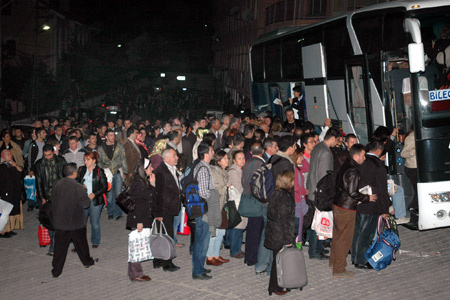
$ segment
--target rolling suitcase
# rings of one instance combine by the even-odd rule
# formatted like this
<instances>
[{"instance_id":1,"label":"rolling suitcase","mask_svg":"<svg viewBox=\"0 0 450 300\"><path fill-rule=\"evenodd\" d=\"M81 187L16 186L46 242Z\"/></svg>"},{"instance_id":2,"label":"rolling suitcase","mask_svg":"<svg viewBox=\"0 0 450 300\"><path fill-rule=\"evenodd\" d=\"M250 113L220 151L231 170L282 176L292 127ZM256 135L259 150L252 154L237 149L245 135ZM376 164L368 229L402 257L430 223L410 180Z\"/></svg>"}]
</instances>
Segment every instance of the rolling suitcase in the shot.
<instances>
[{"instance_id":1,"label":"rolling suitcase","mask_svg":"<svg viewBox=\"0 0 450 300\"><path fill-rule=\"evenodd\" d=\"M283 247L283 249L279 251L276 258L277 268L277 277L278 285L283 288L287 288L292 289L299 288L301 291L307 284L307 277L305 261L303 251L298 249L289 247L290 248Z\"/></svg>"}]
</instances>

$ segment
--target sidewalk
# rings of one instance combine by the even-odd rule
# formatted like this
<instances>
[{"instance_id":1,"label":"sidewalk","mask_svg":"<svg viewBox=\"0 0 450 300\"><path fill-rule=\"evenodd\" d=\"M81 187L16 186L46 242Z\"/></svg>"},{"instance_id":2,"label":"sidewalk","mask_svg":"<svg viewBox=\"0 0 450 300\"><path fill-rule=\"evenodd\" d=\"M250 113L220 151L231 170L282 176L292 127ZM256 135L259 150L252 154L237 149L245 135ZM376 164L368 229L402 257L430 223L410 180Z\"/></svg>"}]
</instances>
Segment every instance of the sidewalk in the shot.
<instances>
[{"instance_id":1,"label":"sidewalk","mask_svg":"<svg viewBox=\"0 0 450 300\"><path fill-rule=\"evenodd\" d=\"M101 218L102 232L102 242L98 249L91 249L91 256L99 259L98 265L86 270L81 264L76 254L69 251L63 273L59 278L54 279L51 274L51 257L46 255L48 248L39 248L37 236L38 223L35 212L25 212L25 230L19 231L15 237L0 240L0 299L172 299L258 299L267 298L268 277L264 275L255 275L253 267L246 266L242 260L232 258L230 263L217 267L211 267L213 279L208 281L195 281L191 279L192 265L188 249L189 237L179 236L179 241L187 246L177 250L178 257L173 262L182 269L173 273L165 272L161 269L154 270L151 262L143 262L144 272L153 279L148 283L132 282L127 278L127 242L128 232L125 228L126 215L118 221L107 220L107 215L104 211ZM307 260L308 284L302 291L294 290L281 298L286 299L409 299L449 299L450 279L450 228L419 232L410 231L399 225L402 243L401 250L410 251L397 256L398 260L382 272L357 270L352 265L348 266L349 270L355 271L355 277L351 279L334 279L328 266L328 261ZM220 255L229 259L229 251L223 249ZM88 224L88 238L90 235L90 228ZM441 255L434 255L438 250Z\"/></svg>"}]
</instances>

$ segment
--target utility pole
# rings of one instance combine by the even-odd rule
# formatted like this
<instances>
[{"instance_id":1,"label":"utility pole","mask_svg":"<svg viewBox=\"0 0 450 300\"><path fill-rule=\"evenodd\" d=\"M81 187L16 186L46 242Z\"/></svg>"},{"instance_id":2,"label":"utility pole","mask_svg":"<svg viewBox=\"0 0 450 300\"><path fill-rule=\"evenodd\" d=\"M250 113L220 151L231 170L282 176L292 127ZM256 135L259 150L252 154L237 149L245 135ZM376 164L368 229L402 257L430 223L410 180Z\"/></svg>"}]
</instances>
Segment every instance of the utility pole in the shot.
<instances>
[{"instance_id":1,"label":"utility pole","mask_svg":"<svg viewBox=\"0 0 450 300\"><path fill-rule=\"evenodd\" d=\"M35 118L34 111L36 105L36 118L39 114L39 100L37 96L38 69L39 59L39 0L36 0L35 13L35 42L33 70L32 84L31 109L31 117Z\"/></svg>"}]
</instances>

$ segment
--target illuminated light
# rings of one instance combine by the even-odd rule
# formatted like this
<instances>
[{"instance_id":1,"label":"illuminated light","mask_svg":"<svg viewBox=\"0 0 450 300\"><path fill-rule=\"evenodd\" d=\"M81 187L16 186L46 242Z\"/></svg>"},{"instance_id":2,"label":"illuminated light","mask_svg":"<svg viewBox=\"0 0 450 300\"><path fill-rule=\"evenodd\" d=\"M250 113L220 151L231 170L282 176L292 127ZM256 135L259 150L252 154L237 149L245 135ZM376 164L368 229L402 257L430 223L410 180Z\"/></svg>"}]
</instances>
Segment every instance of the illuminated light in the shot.
<instances>
[{"instance_id":1,"label":"illuminated light","mask_svg":"<svg viewBox=\"0 0 450 300\"><path fill-rule=\"evenodd\" d=\"M420 5L416 4L417 5L414 5L410 8L415 9L420 8Z\"/></svg>"},{"instance_id":2,"label":"illuminated light","mask_svg":"<svg viewBox=\"0 0 450 300\"><path fill-rule=\"evenodd\" d=\"M42 30L46 31L50 29L51 27L47 25L43 25Z\"/></svg>"},{"instance_id":3,"label":"illuminated light","mask_svg":"<svg viewBox=\"0 0 450 300\"><path fill-rule=\"evenodd\" d=\"M120 44L118 44L117 47L120 48L123 46Z\"/></svg>"},{"instance_id":4,"label":"illuminated light","mask_svg":"<svg viewBox=\"0 0 450 300\"><path fill-rule=\"evenodd\" d=\"M102 107L105 107L105 104L102 104Z\"/></svg>"},{"instance_id":5,"label":"illuminated light","mask_svg":"<svg viewBox=\"0 0 450 300\"><path fill-rule=\"evenodd\" d=\"M109 110L109 107L106 107L107 110Z\"/></svg>"},{"instance_id":6,"label":"illuminated light","mask_svg":"<svg viewBox=\"0 0 450 300\"><path fill-rule=\"evenodd\" d=\"M165 76L166 78L166 74L164 73L160 73L160 77L164 78Z\"/></svg>"},{"instance_id":7,"label":"illuminated light","mask_svg":"<svg viewBox=\"0 0 450 300\"><path fill-rule=\"evenodd\" d=\"M187 88L182 88L183 91L187 91Z\"/></svg>"},{"instance_id":8,"label":"illuminated light","mask_svg":"<svg viewBox=\"0 0 450 300\"><path fill-rule=\"evenodd\" d=\"M185 81L186 80L186 76L177 76L177 80L180 81Z\"/></svg>"},{"instance_id":9,"label":"illuminated light","mask_svg":"<svg viewBox=\"0 0 450 300\"><path fill-rule=\"evenodd\" d=\"M109 113L114 115L118 113L115 111L112 111Z\"/></svg>"},{"instance_id":10,"label":"illuminated light","mask_svg":"<svg viewBox=\"0 0 450 300\"><path fill-rule=\"evenodd\" d=\"M305 40L303 39L305 38L302 38L298 40L297 43L299 43Z\"/></svg>"},{"instance_id":11,"label":"illuminated light","mask_svg":"<svg viewBox=\"0 0 450 300\"><path fill-rule=\"evenodd\" d=\"M317 109L317 105L316 106L315 104L314 109Z\"/></svg>"},{"instance_id":12,"label":"illuminated light","mask_svg":"<svg viewBox=\"0 0 450 300\"><path fill-rule=\"evenodd\" d=\"M246 111L243 110L241 110L240 113L242 114Z\"/></svg>"}]
</instances>

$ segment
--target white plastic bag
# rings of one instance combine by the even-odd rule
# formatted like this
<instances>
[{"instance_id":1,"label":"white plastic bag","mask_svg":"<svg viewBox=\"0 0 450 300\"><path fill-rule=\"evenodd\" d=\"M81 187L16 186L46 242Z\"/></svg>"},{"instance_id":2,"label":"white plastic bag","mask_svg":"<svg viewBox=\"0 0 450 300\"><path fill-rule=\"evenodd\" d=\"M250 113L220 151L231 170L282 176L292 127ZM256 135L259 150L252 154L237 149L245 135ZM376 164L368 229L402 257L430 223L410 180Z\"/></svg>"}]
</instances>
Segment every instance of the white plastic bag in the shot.
<instances>
[{"instance_id":1,"label":"white plastic bag","mask_svg":"<svg viewBox=\"0 0 450 300\"><path fill-rule=\"evenodd\" d=\"M129 235L128 259L128 262L139 262L149 260L153 258L150 246L150 235L151 231L150 228L145 228L140 232L133 230Z\"/></svg>"},{"instance_id":2,"label":"white plastic bag","mask_svg":"<svg viewBox=\"0 0 450 300\"><path fill-rule=\"evenodd\" d=\"M12 209L13 209L13 205L12 204L1 199L0 200L0 232L2 232L9 220L9 215Z\"/></svg>"},{"instance_id":3,"label":"white plastic bag","mask_svg":"<svg viewBox=\"0 0 450 300\"><path fill-rule=\"evenodd\" d=\"M332 238L333 226L333 211L320 211L316 208L311 228L316 231L316 232L318 236L322 236L326 238Z\"/></svg>"}]
</instances>

